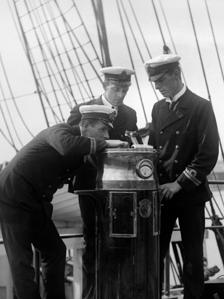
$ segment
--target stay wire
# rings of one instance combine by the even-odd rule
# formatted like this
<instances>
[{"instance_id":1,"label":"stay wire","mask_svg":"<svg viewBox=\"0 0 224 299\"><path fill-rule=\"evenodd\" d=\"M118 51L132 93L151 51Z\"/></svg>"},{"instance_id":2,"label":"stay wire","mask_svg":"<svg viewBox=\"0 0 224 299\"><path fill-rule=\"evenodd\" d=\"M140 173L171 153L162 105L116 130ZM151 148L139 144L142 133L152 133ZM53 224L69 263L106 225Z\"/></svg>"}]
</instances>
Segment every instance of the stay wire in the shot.
<instances>
[{"instance_id":1,"label":"stay wire","mask_svg":"<svg viewBox=\"0 0 224 299\"><path fill-rule=\"evenodd\" d=\"M186 0L189 12L190 17L193 30L197 47L198 52L201 65L204 78L207 91L209 101L211 102L212 108L213 106L213 105L211 97L209 88L206 74L202 57L200 47L198 40L197 34L194 21L190 4L189 0ZM221 140L219 134L219 144L223 160L224 162L224 152Z\"/></svg>"},{"instance_id":2,"label":"stay wire","mask_svg":"<svg viewBox=\"0 0 224 299\"><path fill-rule=\"evenodd\" d=\"M88 97L88 98L90 97L86 88L81 79L76 71L76 67L73 63L68 50L67 50L63 41L63 39L56 21L54 20L53 19L53 24L57 33L59 37L60 35L60 41L69 64L71 69L77 86L80 94L83 99L85 98L83 94L82 90L79 85L80 82L80 84ZM69 36L69 40L72 46L72 51L74 51L75 45L74 47L73 41L72 41ZM48 10L51 17L54 16L50 7L48 7ZM66 33L68 36L68 31L66 28ZM76 104L75 97L74 99L74 100Z\"/></svg>"},{"instance_id":3,"label":"stay wire","mask_svg":"<svg viewBox=\"0 0 224 299\"><path fill-rule=\"evenodd\" d=\"M19 25L19 26L22 36L24 44L24 50L29 63L34 80L37 90L37 94L38 94L42 109L44 117L47 127L49 127L49 123L46 112L44 108L44 104L41 92L40 83L39 85L38 79L36 76L34 67L32 63L32 56L30 51L29 50L29 44L26 36L23 29L23 25L21 21L19 13L15 0L13 2L15 10L15 11Z\"/></svg>"},{"instance_id":4,"label":"stay wire","mask_svg":"<svg viewBox=\"0 0 224 299\"><path fill-rule=\"evenodd\" d=\"M129 5L131 9L133 15L137 26L139 30L141 36L146 49L148 54L151 59L152 57L152 56L148 46L142 30L138 19L132 4L130 0L128 0Z\"/></svg>"},{"instance_id":5,"label":"stay wire","mask_svg":"<svg viewBox=\"0 0 224 299\"><path fill-rule=\"evenodd\" d=\"M173 37L169 24L164 8L162 4L161 0L157 0L159 1L160 8L162 12L162 13L165 23L171 42L171 43L173 47L175 55L176 54L178 54L175 43ZM182 69L181 70L181 71L185 85L187 85L186 79L184 73Z\"/></svg>"},{"instance_id":6,"label":"stay wire","mask_svg":"<svg viewBox=\"0 0 224 299\"><path fill-rule=\"evenodd\" d=\"M15 99L8 76L3 62L1 54L0 55L0 62L4 75L7 85L9 91L12 99L13 104L20 119L23 125L29 134L33 137L33 135L29 128L28 127L24 119L16 102ZM16 133L17 137L21 145L22 145L22 142L20 138L19 137L18 133ZM14 125L12 119L11 120L14 128L16 127ZM16 128L15 131L16 132Z\"/></svg>"},{"instance_id":7,"label":"stay wire","mask_svg":"<svg viewBox=\"0 0 224 299\"><path fill-rule=\"evenodd\" d=\"M154 13L156 18L160 33L163 43L163 45L167 45L165 39L162 29L159 17L157 11L154 1L155 0L151 0L151 3L153 7Z\"/></svg>"},{"instance_id":8,"label":"stay wire","mask_svg":"<svg viewBox=\"0 0 224 299\"><path fill-rule=\"evenodd\" d=\"M132 35L137 48L139 53L140 58L143 64L145 63L145 60L143 59L143 55L141 51L136 38L130 22L128 16L124 7L123 2L121 2L124 15L125 15L129 28ZM129 5L131 9L132 13L137 24L137 25L138 30L139 28L140 34L146 47L148 53L151 59L151 53L150 55L149 49L146 43L146 41L143 35L140 24L138 20L132 5L130 1L130 0L129 1ZM152 82L151 81L149 82L155 95L158 102L159 98L156 92Z\"/></svg>"},{"instance_id":9,"label":"stay wire","mask_svg":"<svg viewBox=\"0 0 224 299\"><path fill-rule=\"evenodd\" d=\"M88 38L88 40L89 40L93 50L96 57L99 62L99 63L102 68L103 64L102 61L101 61L97 51L95 47L91 37L88 31L84 21L79 10L77 4L76 6L75 0L71 0L73 1L73 4L75 8L80 20L81 20L81 23Z\"/></svg>"},{"instance_id":10,"label":"stay wire","mask_svg":"<svg viewBox=\"0 0 224 299\"><path fill-rule=\"evenodd\" d=\"M2 130L0 127L0 132L3 137L6 141L15 151L16 152L18 152L19 151L15 144L13 143L15 142L11 142Z\"/></svg>"},{"instance_id":11,"label":"stay wire","mask_svg":"<svg viewBox=\"0 0 224 299\"><path fill-rule=\"evenodd\" d=\"M15 134L17 138L17 139L21 146L23 145L16 128L14 124L14 123L10 109L9 109L7 101L4 101L4 105L8 114L8 118L5 117L5 115L4 111L2 107L3 105L1 107L1 112L6 126L9 134L10 134L11 140L12 141L13 139L12 135L13 136L10 132L10 129L8 123L10 123ZM2 85L0 81L0 89L3 100L5 99L5 94ZM0 54L0 61L2 64L2 59ZM14 140L13 143L15 144Z\"/></svg>"},{"instance_id":12,"label":"stay wire","mask_svg":"<svg viewBox=\"0 0 224 299\"><path fill-rule=\"evenodd\" d=\"M112 65L109 51L109 46L108 42L106 29L105 22L104 14L103 9L103 4L101 0L91 0L93 12L94 12L95 19L97 30L99 45L101 54L101 58L102 64L101 62L101 67L111 66Z\"/></svg>"},{"instance_id":13,"label":"stay wire","mask_svg":"<svg viewBox=\"0 0 224 299\"><path fill-rule=\"evenodd\" d=\"M119 0L116 0L116 2L120 19L126 43L127 48L129 55L129 56L131 63L133 69L135 69L133 60L132 55L130 48L124 23L123 19L119 2ZM138 80L136 74L134 75L136 83L136 84L138 91L142 108L144 116L146 123L148 122L146 113L142 97L138 82Z\"/></svg>"},{"instance_id":14,"label":"stay wire","mask_svg":"<svg viewBox=\"0 0 224 299\"><path fill-rule=\"evenodd\" d=\"M68 97L68 92L72 97L74 100L74 95L72 90L70 82L67 75L66 69L63 62L60 51L59 52L58 46L55 40L55 37L51 29L50 23L51 19L48 19L46 10L46 6L43 5L42 7L42 11L44 16L47 21L47 25L49 32L50 35L52 39L55 50L57 54L58 55L54 55L49 43L48 46L52 59L53 59L57 69L59 71L59 75L62 81L65 88L66 97L63 92L62 93L63 88L61 88L61 91L69 108L71 108L71 103L69 95ZM65 80L63 77L61 73L60 68L58 65L56 58L58 58L61 66L62 68L62 73L64 74L65 78Z\"/></svg>"},{"instance_id":15,"label":"stay wire","mask_svg":"<svg viewBox=\"0 0 224 299\"><path fill-rule=\"evenodd\" d=\"M49 43L47 47L54 64L58 72L57 72L62 82L65 89L61 87L56 75L51 66L49 59L47 59L51 73L52 73L61 93L65 100L65 101L70 109L71 107L71 102L69 102L69 97L67 93L67 90L69 93L70 89L69 84L70 86L70 84L67 79L67 75L65 71L64 70L64 65L59 53L57 45L54 39L54 36L51 30L50 24L44 9L44 5L42 5L42 9L43 17L48 21L46 24L49 31L49 33L53 40L53 43L57 56L55 55ZM48 39L48 35L44 27L40 27L40 31L42 34L44 40L47 41ZM60 68L56 59L56 57L58 57L61 67ZM38 15L39 20L40 22L40 15ZM62 74L63 73L65 76L65 80L64 78ZM63 90L65 90L66 95L63 91ZM61 68L62 68L62 72L61 69Z\"/></svg>"},{"instance_id":16,"label":"stay wire","mask_svg":"<svg viewBox=\"0 0 224 299\"><path fill-rule=\"evenodd\" d=\"M9 127L7 120L5 116L4 111L1 104L0 105L0 111L2 115L5 126L8 133L9 139L5 139L9 141L7 142L10 142L11 146L12 144L15 149L15 143ZM4 136L6 136L5 133ZM10 138L11 142L9 140ZM3 132L2 129L1 131Z\"/></svg>"},{"instance_id":17,"label":"stay wire","mask_svg":"<svg viewBox=\"0 0 224 299\"><path fill-rule=\"evenodd\" d=\"M54 89L54 84L52 78L52 76L49 70L49 65L47 59L47 55L46 55L41 43L39 36L37 32L34 20L31 13L29 15L31 23L34 29L35 39L36 37L39 46L40 52L41 50L41 55L43 56L45 69L48 75L48 76L52 90L53 90L56 102L58 106L59 113L61 117L61 119L59 118L60 120L64 120L63 113L62 113L59 101L57 94ZM25 5L28 12L30 11L29 7L26 0L24 0Z\"/></svg>"},{"instance_id":18,"label":"stay wire","mask_svg":"<svg viewBox=\"0 0 224 299\"><path fill-rule=\"evenodd\" d=\"M207 0L203 0L205 1L206 10L209 21L210 26L212 34L212 36L215 48L218 61L221 74L223 81L224 83L224 74L222 65L220 57L220 55L217 43L215 34L213 24L210 13L208 5Z\"/></svg>"},{"instance_id":19,"label":"stay wire","mask_svg":"<svg viewBox=\"0 0 224 299\"><path fill-rule=\"evenodd\" d=\"M74 32L71 32L71 27L67 20L66 19L63 15L61 10L57 2L56 1L56 6L57 6L59 10L65 24L67 28L69 28L70 31L69 31L75 39L78 45L80 46L83 53L85 57L89 63L92 69L95 73L100 82L102 83L102 79L99 75L91 60L90 61L89 57L83 47L81 47L81 44L77 36ZM89 87L91 92L92 97L94 97L92 90L89 85ZM83 71L85 74L84 70ZM88 84L88 79L87 82Z\"/></svg>"},{"instance_id":20,"label":"stay wire","mask_svg":"<svg viewBox=\"0 0 224 299\"><path fill-rule=\"evenodd\" d=\"M60 13L65 27L67 31L68 36L70 41L73 46L73 50L75 54L76 58L78 62L83 76L85 80L87 86L90 93L90 96L88 96L93 98L93 94L92 89L90 85L89 81L84 70L82 63L75 46L74 45L72 37L73 36L80 47L81 50L84 51L85 54L84 54L87 58L87 55L85 51L83 50L82 46L75 33L73 32L71 32L71 27L69 26L67 21L63 15L61 10L60 9L59 5L56 3L55 3ZM89 58L86 59L89 61Z\"/></svg>"},{"instance_id":21,"label":"stay wire","mask_svg":"<svg viewBox=\"0 0 224 299\"><path fill-rule=\"evenodd\" d=\"M220 198L224 209L224 201L220 186L218 185L220 184L215 185L217 186L218 192L220 196ZM213 169L212 174L213 175L215 180L217 180L217 177L214 171Z\"/></svg>"}]
</instances>

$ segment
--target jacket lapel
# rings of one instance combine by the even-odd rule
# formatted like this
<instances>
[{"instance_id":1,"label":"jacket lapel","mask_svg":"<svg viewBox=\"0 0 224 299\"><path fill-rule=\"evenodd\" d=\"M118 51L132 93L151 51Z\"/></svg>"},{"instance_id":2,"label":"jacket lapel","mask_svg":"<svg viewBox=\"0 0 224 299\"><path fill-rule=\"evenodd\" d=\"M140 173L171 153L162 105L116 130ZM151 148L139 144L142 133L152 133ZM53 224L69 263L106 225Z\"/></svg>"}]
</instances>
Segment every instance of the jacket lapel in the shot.
<instances>
[{"instance_id":1,"label":"jacket lapel","mask_svg":"<svg viewBox=\"0 0 224 299\"><path fill-rule=\"evenodd\" d=\"M190 102L188 95L188 89L180 99L179 99L176 107L175 110L169 111L169 109L167 104L164 100L160 108L159 114L160 122L160 129L162 130L175 123L181 120L188 115L191 108Z\"/></svg>"}]
</instances>

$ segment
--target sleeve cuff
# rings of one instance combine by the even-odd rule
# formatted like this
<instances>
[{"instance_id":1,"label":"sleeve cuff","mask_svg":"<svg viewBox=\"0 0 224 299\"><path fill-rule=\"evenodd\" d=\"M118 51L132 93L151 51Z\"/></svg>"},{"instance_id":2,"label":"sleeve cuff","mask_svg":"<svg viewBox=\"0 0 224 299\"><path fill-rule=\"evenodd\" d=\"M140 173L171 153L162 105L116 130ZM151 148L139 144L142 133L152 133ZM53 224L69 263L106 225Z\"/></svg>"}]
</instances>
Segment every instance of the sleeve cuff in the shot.
<instances>
[{"instance_id":1,"label":"sleeve cuff","mask_svg":"<svg viewBox=\"0 0 224 299\"><path fill-rule=\"evenodd\" d=\"M90 138L90 155L97 153L96 152L96 140L94 138Z\"/></svg>"},{"instance_id":2,"label":"sleeve cuff","mask_svg":"<svg viewBox=\"0 0 224 299\"><path fill-rule=\"evenodd\" d=\"M106 147L107 149L107 144L105 140L98 140L94 138L90 138L90 155L97 153L95 152L100 152L104 150Z\"/></svg>"},{"instance_id":3,"label":"sleeve cuff","mask_svg":"<svg viewBox=\"0 0 224 299\"><path fill-rule=\"evenodd\" d=\"M177 181L182 188L187 191L190 191L194 189L200 185L201 183L201 181L197 178L196 177L197 173L194 169L190 169L186 168L183 172L177 179Z\"/></svg>"}]
</instances>

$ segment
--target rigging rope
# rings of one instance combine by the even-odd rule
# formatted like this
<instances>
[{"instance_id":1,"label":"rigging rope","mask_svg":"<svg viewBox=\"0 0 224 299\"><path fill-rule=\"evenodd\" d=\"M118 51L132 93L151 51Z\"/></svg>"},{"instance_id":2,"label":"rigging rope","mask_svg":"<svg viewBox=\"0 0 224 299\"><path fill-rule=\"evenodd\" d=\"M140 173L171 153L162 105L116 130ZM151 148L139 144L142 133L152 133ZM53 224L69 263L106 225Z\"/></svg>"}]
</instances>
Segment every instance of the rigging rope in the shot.
<instances>
[{"instance_id":1,"label":"rigging rope","mask_svg":"<svg viewBox=\"0 0 224 299\"><path fill-rule=\"evenodd\" d=\"M49 51L56 68L58 71L59 77L60 77L63 84L64 87L65 85L65 92L67 93L68 86L69 84L67 80L67 85L61 71L60 67L59 67L55 56L52 49L51 48L49 42L48 44L48 51ZM61 92L61 93L65 100L69 108L71 108L71 101L69 104L69 97L66 97L68 96L64 94L63 89L61 87L56 75L51 66L51 64L48 56L47 59L47 60L50 71L56 82L56 84L59 88ZM49 38L47 38L47 32L43 29L45 28L40 27L40 31L45 41ZM63 63L61 60L61 58L59 54L58 56L60 63L61 61L62 70L63 72L64 67ZM52 35L51 27L49 26L49 22L47 22L47 26L49 30L50 35ZM54 40L53 39L53 43L55 47L57 53L58 53L58 49L56 44ZM46 20L47 18L47 17L43 8L43 6L42 5L43 13ZM54 90L57 95L56 90L56 88L54 86ZM40 15L38 15L38 19L40 20ZM64 119L64 117L62 116L63 121ZM36 17L37 23L38 21ZM61 110L61 112L63 116L63 114ZM44 55L47 56L47 54Z\"/></svg>"},{"instance_id":2,"label":"rigging rope","mask_svg":"<svg viewBox=\"0 0 224 299\"><path fill-rule=\"evenodd\" d=\"M4 133L0 127L0 132L3 137L8 143L9 145L13 147L16 152L18 152L18 148L15 146L14 142L10 142L10 141Z\"/></svg>"},{"instance_id":3,"label":"rigging rope","mask_svg":"<svg viewBox=\"0 0 224 299\"><path fill-rule=\"evenodd\" d=\"M198 52L201 65L204 78L207 91L208 97L209 100L213 108L213 104L212 101L208 84L207 78L203 61L201 53L200 45L199 44L196 30L195 25L191 8L189 0L187 0L187 4L189 13L192 26L196 43ZM224 161L224 152L221 140L219 134L219 144L221 151L221 153L223 161ZM222 194L220 190L218 189L221 198L222 200ZM218 205L215 199L214 200L215 204L218 206ZM218 208L220 213L221 213L221 211L219 207Z\"/></svg>"},{"instance_id":4,"label":"rigging rope","mask_svg":"<svg viewBox=\"0 0 224 299\"><path fill-rule=\"evenodd\" d=\"M20 19L19 13L17 8L16 3L17 2L13 1L14 6L17 18L22 35L25 47L25 53L29 62L33 76L35 84L37 89L37 93L39 97L42 109L47 126L49 126L49 124L45 109L44 108L43 100L42 98L40 86L38 81L36 77L34 68L32 64L32 57L30 52L29 51L29 46L25 33L24 34L22 23Z\"/></svg>"},{"instance_id":5,"label":"rigging rope","mask_svg":"<svg viewBox=\"0 0 224 299\"><path fill-rule=\"evenodd\" d=\"M161 25L158 15L157 10L155 5L154 0L151 0L151 5L152 3L153 8L156 18L160 33L163 43L163 45L166 45L165 37L164 36Z\"/></svg>"},{"instance_id":6,"label":"rigging rope","mask_svg":"<svg viewBox=\"0 0 224 299\"><path fill-rule=\"evenodd\" d=\"M21 146L22 144L22 142L20 138L19 137L18 133L14 124L10 110L6 101L4 101L5 106L8 113L9 119L11 123L13 129L18 140L20 144ZM5 116L4 110L3 109L1 105L1 112L4 120L5 126L6 124L7 129L10 134L11 142L12 140L15 145L15 141L14 143L13 138L12 136L13 136L10 131L10 129L8 125L8 122ZM0 84L0 88L3 100L4 100L5 96L3 88L1 82ZM0 54L0 61L2 64L2 59Z\"/></svg>"},{"instance_id":7,"label":"rigging rope","mask_svg":"<svg viewBox=\"0 0 224 299\"><path fill-rule=\"evenodd\" d=\"M135 20L141 36L146 49L148 54L151 59L152 57L152 56L146 41L142 30L136 14L132 4L130 0L128 0L129 5L130 7Z\"/></svg>"},{"instance_id":8,"label":"rigging rope","mask_svg":"<svg viewBox=\"0 0 224 299\"><path fill-rule=\"evenodd\" d=\"M109 48L108 43L106 30L105 21L104 17L102 0L91 0L92 4L93 12L94 10L96 24L97 28L98 37L102 60L101 67L110 66L112 65L109 52Z\"/></svg>"},{"instance_id":9,"label":"rigging rope","mask_svg":"<svg viewBox=\"0 0 224 299\"><path fill-rule=\"evenodd\" d=\"M9 142L8 140L10 139L11 141L10 144L12 144L15 149L15 145L12 134L11 133L10 128L9 128L7 120L6 120L4 112L1 103L0 105L0 109L4 122L5 125L8 132L9 138L9 139L5 139ZM1 131L3 135L3 131L1 129ZM3 136L5 136L4 134Z\"/></svg>"},{"instance_id":10,"label":"rigging rope","mask_svg":"<svg viewBox=\"0 0 224 299\"><path fill-rule=\"evenodd\" d=\"M73 4L75 8L80 20L81 20L81 25L82 25L87 36L91 45L95 55L101 66L102 68L103 64L102 61L101 61L94 45L90 35L88 31L81 15L77 6L75 2L75 0L71 0L73 1Z\"/></svg>"},{"instance_id":11,"label":"rigging rope","mask_svg":"<svg viewBox=\"0 0 224 299\"><path fill-rule=\"evenodd\" d=\"M53 24L57 33L60 38L61 46L63 47L64 51L65 54L70 66L71 66L70 69L71 69L77 86L82 99L84 99L85 98L82 92L82 90L79 85L79 82L86 93L88 97L90 97L89 96L88 92L79 75L76 71L76 67L73 63L71 57L69 56L69 52L66 48L62 38L62 34L60 34L60 31L56 22L53 19ZM53 16L52 10L51 10L49 6L48 10L51 17ZM69 36L69 39L72 45L72 52L75 47ZM66 34L68 34L68 30L66 28ZM75 97L74 99L74 100L76 104Z\"/></svg>"},{"instance_id":12,"label":"rigging rope","mask_svg":"<svg viewBox=\"0 0 224 299\"><path fill-rule=\"evenodd\" d=\"M203 0L205 1L206 10L208 17L211 30L214 44L215 46L216 53L219 65L220 70L222 77L224 83L224 74L222 65L220 57L220 55L216 39L213 26L211 17L209 9L207 2L207 0Z\"/></svg>"},{"instance_id":13,"label":"rigging rope","mask_svg":"<svg viewBox=\"0 0 224 299\"><path fill-rule=\"evenodd\" d=\"M159 0L160 10L161 8L162 13L166 26L171 42L172 45L174 50L174 53L177 54L177 51L175 43L171 32L167 17L166 18L166 14L162 4L161 0ZM187 85L185 76L183 71L181 68L181 71L185 85Z\"/></svg>"},{"instance_id":14,"label":"rigging rope","mask_svg":"<svg viewBox=\"0 0 224 299\"><path fill-rule=\"evenodd\" d=\"M121 0L122 9L129 27L131 33L134 40L136 46L138 50L140 58L143 64L145 63L145 61L143 57L143 55L141 51L139 46L138 45L137 40L136 38L130 22L127 14L122 1ZM134 18L137 23L137 25L141 35L143 34L139 23L137 17L135 13L132 5L130 1L131 0L129 0L129 4L131 8L132 12L134 16ZM154 93L158 102L159 98L156 92L152 82L150 80L149 82ZM151 59L151 53L150 55L149 49L146 43L146 48L148 53ZM144 45L146 42L143 36Z\"/></svg>"},{"instance_id":15,"label":"rigging rope","mask_svg":"<svg viewBox=\"0 0 224 299\"><path fill-rule=\"evenodd\" d=\"M29 16L32 26L34 30L35 37L37 40L41 54L43 57L45 69L47 73L50 83L51 87L53 91L58 108L61 118L60 120L64 120L63 114L61 109L59 100L56 92L55 91L54 84L52 78L54 76L50 71L50 66L48 61L47 56L42 46L38 33L36 29L35 23L31 13L29 15ZM24 0L25 6L28 12L30 12L30 8L29 7L27 3L27 0Z\"/></svg>"},{"instance_id":16,"label":"rigging rope","mask_svg":"<svg viewBox=\"0 0 224 299\"><path fill-rule=\"evenodd\" d=\"M135 69L134 66L134 64L130 48L126 32L123 20L120 6L118 0L116 0L116 2L120 19L124 35L128 51L130 60L131 62L132 68ZM142 97L138 82L138 80L136 74L134 75L136 83L136 84L138 91L142 108L144 116L146 123L148 122L146 113Z\"/></svg>"},{"instance_id":17,"label":"rigging rope","mask_svg":"<svg viewBox=\"0 0 224 299\"><path fill-rule=\"evenodd\" d=\"M11 101L14 99L16 100L17 99L30 96L35 94L36 93L34 90L34 92L22 94L15 96L13 97L15 98L9 97L5 97L4 99L0 99L0 102Z\"/></svg>"},{"instance_id":18,"label":"rigging rope","mask_svg":"<svg viewBox=\"0 0 224 299\"><path fill-rule=\"evenodd\" d=\"M51 20L47 18L47 14L44 8L44 5L42 5L42 11L45 18L47 20L47 24L50 35L52 38L54 47L57 54L58 55L54 55L53 51L51 49L49 45L49 50L56 66L57 70L59 70L59 75L65 87L66 94L67 93L67 89L71 95L73 99L75 99L74 96L69 79L68 78L66 70L60 53L56 42L55 41L54 36L49 23L50 21ZM68 97L64 96L65 100L70 108L71 108L71 102L69 96ZM65 80L63 77L60 71L60 69L57 62L56 57L58 57L60 64L62 68L62 73L64 74L65 78ZM62 94L64 95L62 91L64 89L61 89Z\"/></svg>"},{"instance_id":19,"label":"rigging rope","mask_svg":"<svg viewBox=\"0 0 224 299\"><path fill-rule=\"evenodd\" d=\"M70 37L70 33L72 33L72 35L75 39L77 43L80 47L80 48L82 51L87 60L95 73L100 82L102 83L102 80L93 64L92 65L92 61L89 58L89 57L83 47L81 47L81 44L78 38L74 32L71 32L71 25L70 27L70 25L64 16L57 2L55 2L56 5L64 22L66 26L66 28L69 28L69 35ZM90 87L91 94L93 98L94 97L92 91ZM82 66L82 65L83 64L79 65ZM88 79L87 82L88 84Z\"/></svg>"},{"instance_id":20,"label":"rigging rope","mask_svg":"<svg viewBox=\"0 0 224 299\"><path fill-rule=\"evenodd\" d=\"M62 19L64 23L65 28L66 28L69 39L71 43L74 46L73 39L72 41L71 32L72 34L72 36L74 36L76 41L80 47L80 48L86 57L88 61L90 61L85 51L82 47L80 42L78 38L74 32L72 32L71 31L71 27L69 26L67 21L63 15L62 11L61 11L59 6L56 2L56 5L60 13ZM76 58L77 59L81 70L88 88L92 98L93 98L93 92L88 80L88 79L84 70L81 60L75 47L73 47L73 50L75 54Z\"/></svg>"},{"instance_id":21,"label":"rigging rope","mask_svg":"<svg viewBox=\"0 0 224 299\"><path fill-rule=\"evenodd\" d=\"M29 134L33 137L33 135L29 128L28 127L21 113L15 100L15 98L9 81L5 67L1 56L0 54L0 62L4 75L7 85L9 91L13 102L13 104L15 108L22 123L26 129ZM20 139L19 136L17 136L18 140Z\"/></svg>"},{"instance_id":22,"label":"rigging rope","mask_svg":"<svg viewBox=\"0 0 224 299\"><path fill-rule=\"evenodd\" d=\"M196 43L199 56L201 65L204 78L206 86L208 96L209 102L210 100L212 107L213 105L212 101L208 84L207 77L205 71L204 65L201 53L200 46L199 44L196 30L193 17L189 0L187 0L187 4L191 21L194 34ZM221 153L223 161L224 161L224 152L222 144L220 137L219 138L219 144L221 151Z\"/></svg>"}]
</instances>

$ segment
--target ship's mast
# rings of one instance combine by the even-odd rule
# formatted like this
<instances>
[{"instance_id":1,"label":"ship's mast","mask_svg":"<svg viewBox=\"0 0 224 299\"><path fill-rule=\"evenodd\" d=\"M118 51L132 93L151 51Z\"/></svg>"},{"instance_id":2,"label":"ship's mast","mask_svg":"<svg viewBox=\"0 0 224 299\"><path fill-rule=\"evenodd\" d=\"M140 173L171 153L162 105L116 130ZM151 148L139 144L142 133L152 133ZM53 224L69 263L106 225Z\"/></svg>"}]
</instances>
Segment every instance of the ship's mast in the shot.
<instances>
[{"instance_id":1,"label":"ship's mast","mask_svg":"<svg viewBox=\"0 0 224 299\"><path fill-rule=\"evenodd\" d=\"M97 29L99 41L99 44L101 52L102 62L103 66L111 66L111 61L109 51L108 41L107 36L105 22L103 8L102 0L92 0L93 11L94 11L96 22Z\"/></svg>"}]
</instances>

